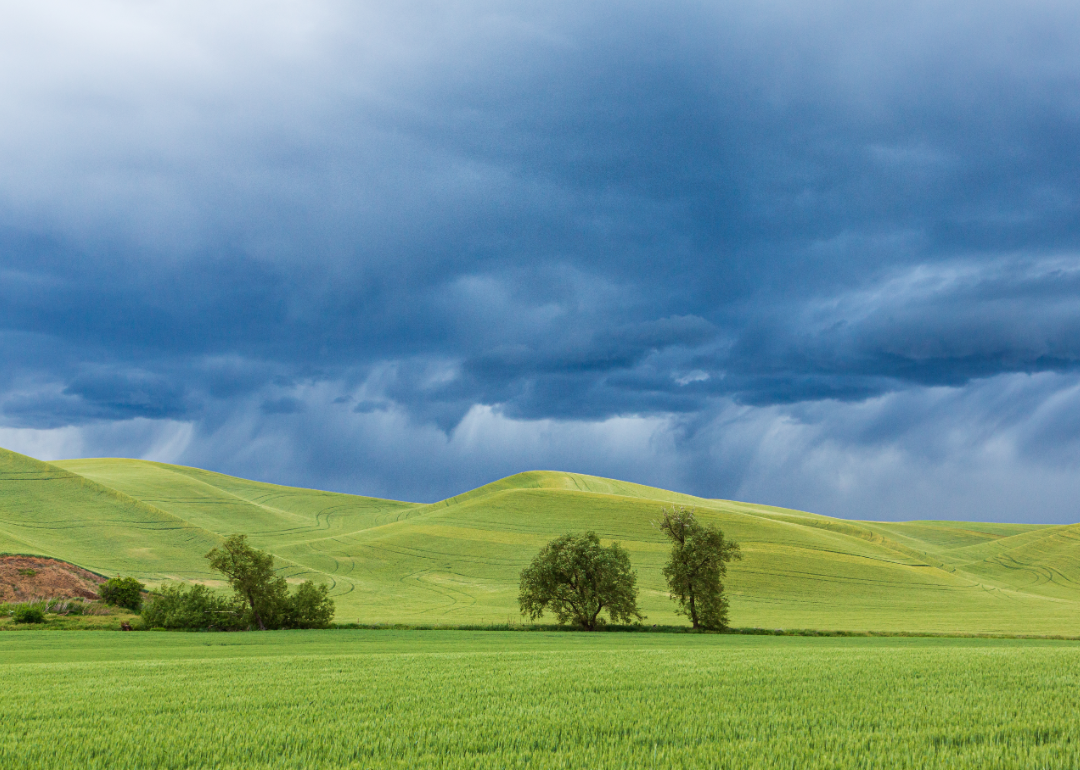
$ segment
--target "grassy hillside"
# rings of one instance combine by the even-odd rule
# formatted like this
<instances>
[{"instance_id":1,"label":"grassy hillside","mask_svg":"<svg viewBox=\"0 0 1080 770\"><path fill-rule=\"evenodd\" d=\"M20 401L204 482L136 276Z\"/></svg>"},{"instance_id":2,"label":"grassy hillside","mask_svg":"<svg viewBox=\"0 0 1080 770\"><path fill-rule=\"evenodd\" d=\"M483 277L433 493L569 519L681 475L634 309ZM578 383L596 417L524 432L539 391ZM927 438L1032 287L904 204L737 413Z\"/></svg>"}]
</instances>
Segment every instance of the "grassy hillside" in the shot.
<instances>
[{"instance_id":1,"label":"grassy hillside","mask_svg":"<svg viewBox=\"0 0 1080 770\"><path fill-rule=\"evenodd\" d=\"M93 571L105 574L120 571L146 575L152 565L167 564L174 575L185 574L199 566L198 551L212 547L220 540L218 535L159 508L56 466L0 449L0 552L51 556L64 553L63 559Z\"/></svg>"},{"instance_id":2,"label":"grassy hillside","mask_svg":"<svg viewBox=\"0 0 1080 770\"><path fill-rule=\"evenodd\" d=\"M881 523L844 521L808 513L728 501L706 500L625 482L559 472L523 473L429 506L257 483L190 468L133 460L80 460L49 464L0 451L0 551L51 555L103 573L125 572L154 583L167 579L214 580L201 556L225 534L244 531L258 547L274 552L289 579L311 578L331 584L341 621L432 623L505 622L516 617L517 575L546 540L567 531L592 529L608 540L619 540L632 553L648 623L677 623L660 571L669 549L653 525L666 502L690 506L742 544L745 558L731 567L732 623L742 626L845 629L1080 634L1080 527L952 522Z\"/></svg>"}]
</instances>

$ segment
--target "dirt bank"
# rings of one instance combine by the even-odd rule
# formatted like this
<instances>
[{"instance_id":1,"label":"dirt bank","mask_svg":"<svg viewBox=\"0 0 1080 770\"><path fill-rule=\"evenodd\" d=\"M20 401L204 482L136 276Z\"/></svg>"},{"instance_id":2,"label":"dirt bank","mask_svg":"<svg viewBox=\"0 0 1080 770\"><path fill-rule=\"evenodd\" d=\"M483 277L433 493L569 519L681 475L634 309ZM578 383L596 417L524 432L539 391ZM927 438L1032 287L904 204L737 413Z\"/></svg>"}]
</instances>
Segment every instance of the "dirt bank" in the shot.
<instances>
[{"instance_id":1,"label":"dirt bank","mask_svg":"<svg viewBox=\"0 0 1080 770\"><path fill-rule=\"evenodd\" d=\"M96 587L106 579L77 566L54 559L26 556L0 556L0 602L18 602L36 599L68 598L99 599Z\"/></svg>"}]
</instances>

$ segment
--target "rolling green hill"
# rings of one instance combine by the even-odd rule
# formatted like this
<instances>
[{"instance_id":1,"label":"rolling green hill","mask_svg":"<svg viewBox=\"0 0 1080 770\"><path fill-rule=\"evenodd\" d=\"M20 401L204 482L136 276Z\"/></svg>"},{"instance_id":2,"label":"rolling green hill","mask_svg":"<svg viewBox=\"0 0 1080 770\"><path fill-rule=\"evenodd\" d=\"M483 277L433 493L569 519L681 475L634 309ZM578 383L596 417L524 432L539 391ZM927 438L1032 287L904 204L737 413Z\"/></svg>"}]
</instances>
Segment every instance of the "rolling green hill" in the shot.
<instances>
[{"instance_id":1,"label":"rolling green hill","mask_svg":"<svg viewBox=\"0 0 1080 770\"><path fill-rule=\"evenodd\" d=\"M956 522L879 523L840 520L796 511L728 501L702 499L630 483L560 472L522 473L435 504L425 505L263 484L201 470L144 461L109 459L45 463L0 449L0 552L52 555L104 574L125 573L152 583L173 579L216 581L201 556L225 535L243 531L256 546L274 553L286 577L330 583L341 621L432 623L505 622L516 617L517 575L546 540L568 531L596 530L604 539L618 540L632 553L648 623L677 624L660 571L669 549L653 525L668 502L691 507L742 544L745 559L730 568L733 625L796 628L1080 634L1080 527Z\"/></svg>"}]
</instances>

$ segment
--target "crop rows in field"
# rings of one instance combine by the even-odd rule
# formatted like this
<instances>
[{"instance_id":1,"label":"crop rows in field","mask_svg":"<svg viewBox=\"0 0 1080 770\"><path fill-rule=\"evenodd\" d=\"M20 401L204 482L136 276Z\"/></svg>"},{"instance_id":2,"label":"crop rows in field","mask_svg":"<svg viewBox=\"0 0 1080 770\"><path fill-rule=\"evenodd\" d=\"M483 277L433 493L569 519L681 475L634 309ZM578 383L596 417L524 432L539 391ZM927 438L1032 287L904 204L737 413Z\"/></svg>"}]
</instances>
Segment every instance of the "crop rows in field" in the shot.
<instances>
[{"instance_id":1,"label":"crop rows in field","mask_svg":"<svg viewBox=\"0 0 1080 770\"><path fill-rule=\"evenodd\" d=\"M837 640L672 636L346 632L258 634L238 645L220 635L93 635L98 639L41 652L27 633L6 659L34 662L0 664L6 695L0 702L0 766L47 768L219 767L622 768L1074 768L1080 765L1080 646L1066 643L900 640Z\"/></svg>"}]
</instances>

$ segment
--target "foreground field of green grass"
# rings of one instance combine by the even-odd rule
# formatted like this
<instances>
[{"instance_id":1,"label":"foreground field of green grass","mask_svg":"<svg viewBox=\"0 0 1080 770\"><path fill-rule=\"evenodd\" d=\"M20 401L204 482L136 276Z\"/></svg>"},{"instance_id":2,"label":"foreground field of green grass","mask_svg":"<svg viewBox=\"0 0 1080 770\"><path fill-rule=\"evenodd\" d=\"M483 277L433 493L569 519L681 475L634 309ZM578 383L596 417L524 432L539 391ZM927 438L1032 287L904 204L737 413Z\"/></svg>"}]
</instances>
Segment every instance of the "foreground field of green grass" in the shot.
<instances>
[{"instance_id":1,"label":"foreground field of green grass","mask_svg":"<svg viewBox=\"0 0 1080 770\"><path fill-rule=\"evenodd\" d=\"M681 624L667 596L661 570L669 548L653 525L665 503L687 505L742 544L745 559L732 565L728 582L733 626L851 630L1080 635L1080 527L928 521L897 523L840 520L808 513L723 500L707 500L624 482L559 472L526 472L438 503L427 505L276 486L190 468L133 460L78 460L47 464L0 449L0 552L36 554L64 559L103 574L129 573L151 584L178 579L215 583L202 555L232 532L248 533L253 544L273 553L284 574L292 580L312 579L330 584L342 623L491 624L517 620L517 576L545 541L568 531L596 530L605 540L619 540L632 554L648 624Z\"/></svg>"},{"instance_id":2,"label":"foreground field of green grass","mask_svg":"<svg viewBox=\"0 0 1080 770\"><path fill-rule=\"evenodd\" d=\"M1065 642L1001 640L823 639L697 635L332 631L249 634L152 634L30 632L3 636L0 669L5 695L0 701L0 766L43 768L320 768L369 767L402 768L1076 768L1080 762L1080 644Z\"/></svg>"}]
</instances>

